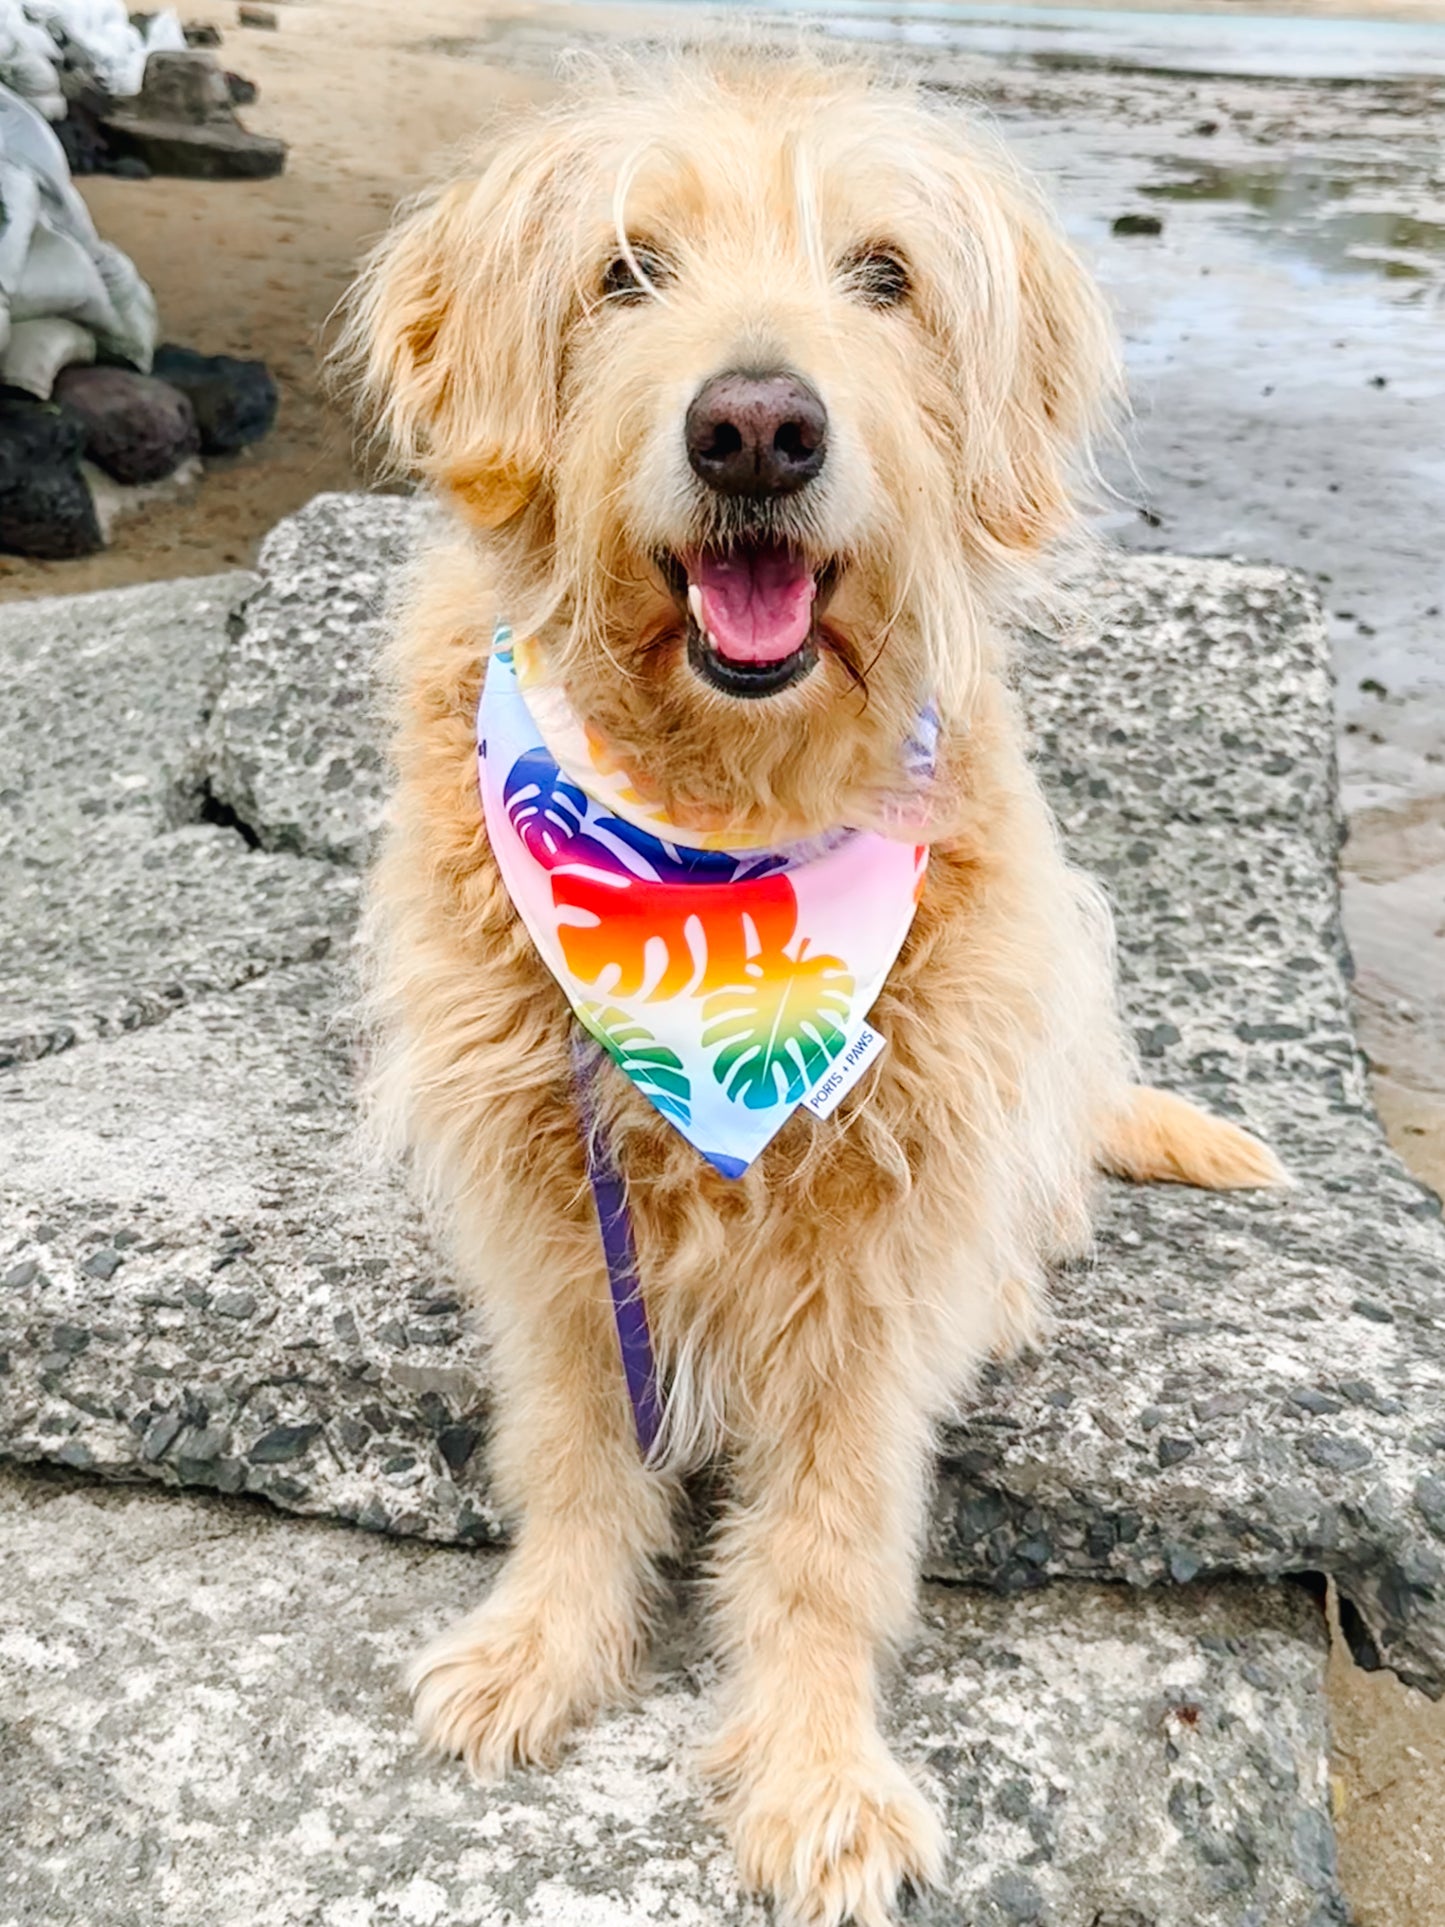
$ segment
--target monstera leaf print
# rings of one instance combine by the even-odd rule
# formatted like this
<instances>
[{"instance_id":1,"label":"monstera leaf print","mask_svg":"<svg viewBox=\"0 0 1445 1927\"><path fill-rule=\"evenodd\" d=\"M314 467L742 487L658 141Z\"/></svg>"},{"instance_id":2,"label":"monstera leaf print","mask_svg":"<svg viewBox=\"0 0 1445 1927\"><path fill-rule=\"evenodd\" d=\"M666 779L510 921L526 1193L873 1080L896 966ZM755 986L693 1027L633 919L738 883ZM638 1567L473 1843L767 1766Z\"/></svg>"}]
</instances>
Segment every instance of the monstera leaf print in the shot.
<instances>
[{"instance_id":1,"label":"monstera leaf print","mask_svg":"<svg viewBox=\"0 0 1445 1927\"><path fill-rule=\"evenodd\" d=\"M587 833L587 799L583 791L563 775L549 753L541 746L520 756L507 774L503 795L505 810L518 836L535 860L549 871L564 863L585 864L616 872L621 867L615 855L605 845Z\"/></svg>"},{"instance_id":2,"label":"monstera leaf print","mask_svg":"<svg viewBox=\"0 0 1445 1927\"><path fill-rule=\"evenodd\" d=\"M690 1122L691 1085L680 1058L667 1046L659 1043L646 1028L615 1007L587 1004L578 1006L577 1013L584 1026L629 1079L662 1113L685 1125Z\"/></svg>"},{"instance_id":3,"label":"monstera leaf print","mask_svg":"<svg viewBox=\"0 0 1445 1927\"><path fill-rule=\"evenodd\" d=\"M553 900L559 912L558 936L570 971L585 985L600 985L599 995L662 1001L688 991L698 994L750 981L747 970L759 957L779 954L794 936L798 900L786 875L765 877L721 891L709 884L675 884L650 888L624 875L604 876L556 868L551 876Z\"/></svg>"},{"instance_id":4,"label":"monstera leaf print","mask_svg":"<svg viewBox=\"0 0 1445 1927\"><path fill-rule=\"evenodd\" d=\"M774 953L752 963L743 982L712 994L704 1004L703 1047L719 1050L712 1070L730 1099L754 1110L799 1102L845 1046L847 1022L854 982L840 959L828 955L789 957Z\"/></svg>"},{"instance_id":5,"label":"monstera leaf print","mask_svg":"<svg viewBox=\"0 0 1445 1927\"><path fill-rule=\"evenodd\" d=\"M673 845L612 814L599 811L580 786L564 775L545 747L537 746L520 756L507 774L503 794L504 804L515 831L533 858L546 870L581 865L621 876L632 875L663 883L730 882L763 876L783 866L786 858L770 853L740 856Z\"/></svg>"},{"instance_id":6,"label":"monstera leaf print","mask_svg":"<svg viewBox=\"0 0 1445 1927\"><path fill-rule=\"evenodd\" d=\"M601 815L594 820L597 829L604 830L629 848L656 880L667 882L703 881L725 883L765 876L786 867L787 857L779 853L736 854L669 843L631 823L612 815Z\"/></svg>"}]
</instances>

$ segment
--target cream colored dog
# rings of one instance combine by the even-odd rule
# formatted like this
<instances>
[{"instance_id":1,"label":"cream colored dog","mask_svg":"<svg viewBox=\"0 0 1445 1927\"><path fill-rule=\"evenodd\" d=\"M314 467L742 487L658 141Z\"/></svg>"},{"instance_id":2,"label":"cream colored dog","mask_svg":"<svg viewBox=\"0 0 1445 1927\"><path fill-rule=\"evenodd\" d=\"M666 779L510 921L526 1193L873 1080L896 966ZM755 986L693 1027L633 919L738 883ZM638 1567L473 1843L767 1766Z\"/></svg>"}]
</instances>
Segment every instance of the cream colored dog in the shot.
<instances>
[{"instance_id":1,"label":"cream colored dog","mask_svg":"<svg viewBox=\"0 0 1445 1927\"><path fill-rule=\"evenodd\" d=\"M939 1818L878 1731L879 1664L908 1632L935 1430L983 1360L1036 1334L1050 1261L1087 1244L1095 1170L1224 1187L1276 1181L1272 1156L1243 1132L1134 1083L1114 1001L1108 916L1094 887L1065 863L1006 682L1005 623L1071 519L1069 468L1113 391L1117 370L1101 301L1033 191L955 115L853 71L758 57L598 79L503 134L474 170L403 221L367 266L352 307L351 345L384 435L455 511L452 530L419 563L396 643L395 800L372 891L380 1031L376 1098L452 1227L457 1264L488 1320L495 1366L495 1486L518 1523L514 1550L490 1598L422 1655L412 1674L421 1733L484 1777L551 1756L569 1728L628 1691L639 1664L684 1458L723 1454L733 1483L710 1569L725 1683L720 1733L706 1760L748 1884L771 1892L788 1921L884 1923L902 1881L935 1881L944 1859ZM930 862L915 920L872 1015L890 1048L826 1123L800 1110L741 1179L719 1177L624 1076L603 1064L596 1124L626 1181L647 1308L668 1397L667 1458L644 1465L634 1435L576 1114L572 1016L502 885L478 804L473 721L497 619L527 635L599 745L673 820L774 843L877 821L924 702L941 716L940 754L928 795Z\"/></svg>"}]
</instances>

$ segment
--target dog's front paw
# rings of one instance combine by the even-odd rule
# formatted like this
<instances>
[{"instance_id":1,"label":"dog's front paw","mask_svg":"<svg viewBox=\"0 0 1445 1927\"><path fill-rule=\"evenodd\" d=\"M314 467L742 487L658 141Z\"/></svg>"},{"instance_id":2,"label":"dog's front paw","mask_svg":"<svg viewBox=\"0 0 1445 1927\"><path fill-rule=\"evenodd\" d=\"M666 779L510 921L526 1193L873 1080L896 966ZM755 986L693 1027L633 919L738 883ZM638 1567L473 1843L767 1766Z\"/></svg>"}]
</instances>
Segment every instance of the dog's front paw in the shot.
<instances>
[{"instance_id":1,"label":"dog's front paw","mask_svg":"<svg viewBox=\"0 0 1445 1927\"><path fill-rule=\"evenodd\" d=\"M601 1637L589 1642L579 1629L549 1625L542 1614L531 1618L488 1605L444 1632L409 1668L406 1683L413 1696L413 1718L422 1741L430 1750L461 1759L477 1780L497 1781L513 1766L552 1763L568 1730L624 1691L624 1656Z\"/></svg>"},{"instance_id":2,"label":"dog's front paw","mask_svg":"<svg viewBox=\"0 0 1445 1927\"><path fill-rule=\"evenodd\" d=\"M939 1882L944 1860L944 1834L939 1819L917 1785L881 1744L860 1759L836 1763L763 1761L756 1775L734 1780L725 1805L744 1882L773 1896L782 1927L889 1927L900 1888L907 1882L921 1887Z\"/></svg>"}]
</instances>

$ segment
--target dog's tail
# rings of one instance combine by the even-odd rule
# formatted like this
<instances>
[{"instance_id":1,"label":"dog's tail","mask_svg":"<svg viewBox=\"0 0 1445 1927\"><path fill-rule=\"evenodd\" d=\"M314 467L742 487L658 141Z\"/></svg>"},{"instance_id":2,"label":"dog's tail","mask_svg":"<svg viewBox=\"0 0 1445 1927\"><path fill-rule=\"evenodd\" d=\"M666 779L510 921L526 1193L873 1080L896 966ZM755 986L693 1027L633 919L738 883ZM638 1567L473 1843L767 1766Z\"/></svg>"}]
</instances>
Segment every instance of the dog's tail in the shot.
<instances>
[{"instance_id":1,"label":"dog's tail","mask_svg":"<svg viewBox=\"0 0 1445 1927\"><path fill-rule=\"evenodd\" d=\"M1132 1086L1121 1109L1108 1122L1096 1160L1107 1172L1138 1182L1160 1181L1181 1183L1213 1190L1258 1188L1290 1184L1289 1176L1271 1149L1236 1125L1208 1115L1175 1094L1142 1086Z\"/></svg>"}]
</instances>

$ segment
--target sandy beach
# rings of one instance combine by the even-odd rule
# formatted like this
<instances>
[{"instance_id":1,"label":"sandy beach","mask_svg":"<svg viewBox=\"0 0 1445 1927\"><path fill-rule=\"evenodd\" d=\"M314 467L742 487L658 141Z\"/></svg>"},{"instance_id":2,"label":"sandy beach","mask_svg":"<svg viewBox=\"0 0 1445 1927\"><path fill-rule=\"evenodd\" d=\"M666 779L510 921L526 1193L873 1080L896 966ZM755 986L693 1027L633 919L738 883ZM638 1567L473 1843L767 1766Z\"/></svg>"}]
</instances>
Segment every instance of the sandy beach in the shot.
<instances>
[{"instance_id":1,"label":"sandy beach","mask_svg":"<svg viewBox=\"0 0 1445 1927\"><path fill-rule=\"evenodd\" d=\"M198 488L130 511L104 554L75 562L44 565L0 556L0 599L80 591L249 564L270 526L321 490L360 486L364 479L342 406L327 397L318 350L361 251L384 229L398 200L426 185L498 107L548 91L546 60L491 60L486 37L497 15L564 26L564 10L470 0L276 0L276 31L240 29L234 0L187 0L183 15L223 29L222 62L259 84L260 100L242 114L248 125L291 142L288 168L277 180L243 185L91 178L80 184L102 234L128 252L155 289L168 340L268 361L282 390L281 416L272 438L229 465L212 465ZM1397 1150L1426 1182L1445 1187L1445 1049L1425 1037L1445 994L1445 789L1445 779L1416 773L1408 784L1362 791L1346 856L1347 917L1360 968L1362 1036L1376 1070L1376 1098ZM1332 1678L1339 1820L1344 1867L1362 1927L1440 1927L1439 1866L1445 1851L1445 1713L1385 1678L1360 1675L1337 1653ZM1271 13L1369 17L1406 24L1445 21L1445 0L1402 0L1368 9L1322 0L1310 6L1275 5ZM1221 1L1191 9L1237 16L1257 11ZM1399 742L1408 741L1410 721L1401 711ZM575 16L595 33L598 14Z\"/></svg>"},{"instance_id":2,"label":"sandy beach","mask_svg":"<svg viewBox=\"0 0 1445 1927\"><path fill-rule=\"evenodd\" d=\"M224 63L258 82L261 100L244 115L249 126L292 143L287 171L276 180L242 184L90 177L80 184L101 233L131 254L155 290L167 339L268 362L282 391L277 429L265 443L229 464L213 464L199 488L128 512L107 552L77 561L49 565L0 556L0 597L79 591L246 564L269 526L321 490L358 485L345 411L328 404L318 358L325 323L351 278L358 255L384 229L398 200L426 184L494 103L531 90L530 84L490 68L426 52L420 43L474 20L478 10L431 0L400 10L377 4L281 6L279 32L238 29L235 6L222 0L194 0L186 15L222 28Z\"/></svg>"}]
</instances>

